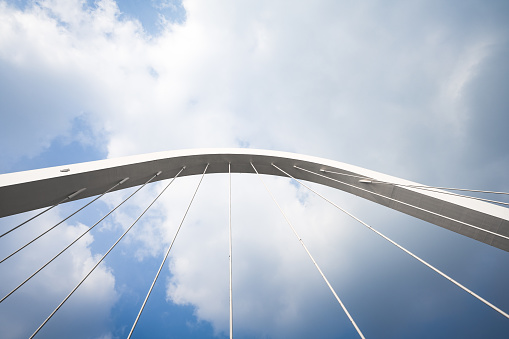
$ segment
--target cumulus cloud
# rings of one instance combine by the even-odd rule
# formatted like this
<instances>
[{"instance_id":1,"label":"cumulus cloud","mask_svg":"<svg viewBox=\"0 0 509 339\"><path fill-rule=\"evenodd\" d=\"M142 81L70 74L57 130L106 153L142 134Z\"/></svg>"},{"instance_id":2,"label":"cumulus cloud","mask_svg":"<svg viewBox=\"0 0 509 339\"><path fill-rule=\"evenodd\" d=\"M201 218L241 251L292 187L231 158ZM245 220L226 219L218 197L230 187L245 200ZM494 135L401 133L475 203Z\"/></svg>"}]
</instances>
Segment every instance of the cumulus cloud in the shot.
<instances>
[{"instance_id":1,"label":"cumulus cloud","mask_svg":"<svg viewBox=\"0 0 509 339\"><path fill-rule=\"evenodd\" d=\"M43 1L23 13L3 4L2 55L6 82L26 87L4 91L7 121L5 137L15 138L8 131L27 130L25 138L5 156L33 155L69 127L72 118L88 112L90 121L106 130L108 137L107 148L111 157L172 148L181 148L246 145L262 148L275 148L362 162L391 171L393 162L408 162L408 174L419 172L423 159L439 156L444 159L453 153L441 147L444 142L461 144L469 122L462 106L464 85L475 80L472 69L490 55L491 46L501 44L500 28L494 24L481 27L489 12L473 23L461 18L476 9L464 4L456 12L447 6L394 4L387 9L372 3L361 6L327 3L259 3L247 5L232 3L223 6L189 1L185 4L189 16L183 24L170 24L157 36L149 36L137 20L121 19L116 2L104 0L89 8L82 2ZM33 94L26 107L19 105L19 93ZM14 81L22 73L26 81ZM412 155L417 151L425 154L419 158ZM360 158L355 152L362 150L364 155ZM45 114L34 114L42 108Z\"/></svg>"},{"instance_id":2,"label":"cumulus cloud","mask_svg":"<svg viewBox=\"0 0 509 339\"><path fill-rule=\"evenodd\" d=\"M290 228L256 177L239 175L233 177L234 184L232 193L235 198L233 208L233 275L236 328L241 333L255 335L289 335L302 336L304 332L326 334L333 323L322 319L324 326L320 331L316 327L310 328L308 320L302 323L302 319L314 319L313 309L319 303L330 298L329 291ZM227 177L204 184L203 190L177 241L170 265L172 276L168 281L167 297L180 305L190 303L197 306L196 313L199 318L210 320L218 331L226 332L228 325L228 200L227 192L219 197L218 192L225 191ZM286 181L265 179L275 192L279 192L278 201L293 201L283 204L283 208L291 212L291 219L325 270L332 276L339 271L347 272L348 262L339 258L345 258L349 246L338 246L336 239L344 238L347 229L332 223L334 210L326 210L314 200L306 202L306 206L294 199L297 189ZM335 316L341 315L334 304L325 302ZM330 237L326 240L321 238L325 233Z\"/></svg>"},{"instance_id":3,"label":"cumulus cloud","mask_svg":"<svg viewBox=\"0 0 509 339\"><path fill-rule=\"evenodd\" d=\"M53 310L88 272L100 257L92 254L90 246L94 239L88 234L66 252L49 265L2 303L0 320L2 336L8 338L18 338L30 336ZM87 281L69 300L62 308L63 312L59 312L48 323L41 332L41 337L75 337L88 338L93 336L108 335L110 331L110 310L117 298L115 287L115 278L106 264L97 268ZM75 224L63 223L49 233L3 263L1 267L1 292L3 297L86 230L86 226L79 223ZM62 219L62 214L51 211L5 236L2 240L1 257L5 257ZM2 230L7 230L27 219L35 211L2 219L1 224ZM69 326L59 326L60 321L66 322ZM94 326L88 326L92 322Z\"/></svg>"}]
</instances>

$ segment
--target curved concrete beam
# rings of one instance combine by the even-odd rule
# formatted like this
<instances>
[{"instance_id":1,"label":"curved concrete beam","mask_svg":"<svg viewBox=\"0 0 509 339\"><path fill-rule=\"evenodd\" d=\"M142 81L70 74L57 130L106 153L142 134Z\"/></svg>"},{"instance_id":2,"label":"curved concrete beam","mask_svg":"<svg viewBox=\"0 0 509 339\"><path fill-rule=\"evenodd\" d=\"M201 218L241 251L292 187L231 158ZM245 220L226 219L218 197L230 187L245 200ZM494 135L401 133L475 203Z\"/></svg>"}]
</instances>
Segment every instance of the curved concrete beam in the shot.
<instances>
[{"instance_id":1,"label":"curved concrete beam","mask_svg":"<svg viewBox=\"0 0 509 339\"><path fill-rule=\"evenodd\" d=\"M278 151L247 149L194 149L162 152L89 162L0 175L0 217L6 216L53 205L82 188L87 189L70 200L79 199L100 194L124 178L129 176L129 180L116 189L121 189L142 184L159 171L163 171L154 181L172 178L182 167L186 167L181 176L201 174L206 164L210 164L207 173L228 173L228 164L231 163L231 170L235 173L255 173L249 163L254 164L260 173L270 175L285 176L270 164L273 163L296 178L336 188L375 202L504 250L509 252L509 240L466 226L462 222L509 237L509 209L489 203L440 193L393 185L359 182L358 178L348 176L330 175L346 184L330 180L295 168L297 166L319 174L321 169L404 185L420 185L420 184L340 162L309 156ZM408 206L408 204L427 210L428 212Z\"/></svg>"}]
</instances>

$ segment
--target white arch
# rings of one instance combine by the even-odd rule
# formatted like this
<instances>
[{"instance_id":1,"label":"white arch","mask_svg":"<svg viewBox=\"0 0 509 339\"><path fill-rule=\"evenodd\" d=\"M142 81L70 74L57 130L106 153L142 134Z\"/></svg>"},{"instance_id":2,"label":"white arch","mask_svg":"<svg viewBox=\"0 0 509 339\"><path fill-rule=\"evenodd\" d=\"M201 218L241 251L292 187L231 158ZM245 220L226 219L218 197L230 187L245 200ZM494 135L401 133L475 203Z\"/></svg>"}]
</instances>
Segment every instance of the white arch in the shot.
<instances>
[{"instance_id":1,"label":"white arch","mask_svg":"<svg viewBox=\"0 0 509 339\"><path fill-rule=\"evenodd\" d=\"M206 164L210 164L207 173L228 173L228 165L231 164L231 171L235 173L254 173L250 163L254 163L261 174L284 176L272 163L283 169L296 178L336 188L375 202L509 252L509 231L509 209L504 207L472 199L397 185L420 185L420 184L348 164L326 159L279 151L230 148L232 149L199 149L170 151L89 162L0 175L0 217L6 216L53 205L82 188L87 188L70 200L75 200L100 194L113 185L126 177L131 178L117 189L140 185L157 172L163 171L155 180L163 180L174 176L182 167L186 167L181 176L201 174ZM319 175L321 170L327 170L348 175L332 175L338 182ZM396 185L362 182L359 177L392 183Z\"/></svg>"}]
</instances>

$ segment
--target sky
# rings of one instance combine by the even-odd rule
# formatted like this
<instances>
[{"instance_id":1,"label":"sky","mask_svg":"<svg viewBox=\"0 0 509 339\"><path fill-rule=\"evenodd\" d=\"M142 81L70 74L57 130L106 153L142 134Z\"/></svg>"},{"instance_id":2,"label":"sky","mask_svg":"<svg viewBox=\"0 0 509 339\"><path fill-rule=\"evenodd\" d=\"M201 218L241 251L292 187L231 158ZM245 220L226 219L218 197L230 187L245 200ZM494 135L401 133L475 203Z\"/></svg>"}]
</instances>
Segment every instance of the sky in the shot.
<instances>
[{"instance_id":1,"label":"sky","mask_svg":"<svg viewBox=\"0 0 509 339\"><path fill-rule=\"evenodd\" d=\"M0 174L159 151L199 148L234 147L286 151L332 159L433 186L459 187L509 192L509 95L509 3L505 1L305 1L91 0L0 0ZM281 178L263 177L365 336L369 338L505 338L509 332L508 320L294 182ZM234 337L247 338L354 338L358 335L256 176L249 174L232 175ZM224 175L206 175L132 338L228 338L229 334L228 259L228 177ZM36 338L126 338L166 250L182 218L200 178L195 176L177 180L39 333ZM312 187L508 313L509 257L506 252L325 186ZM167 181L148 185L13 295L0 304L0 338L27 338L166 185ZM135 190L131 188L106 195L44 237L0 265L0 292L3 296ZM0 240L0 255L4 257L90 200L86 199L59 206ZM0 231L8 230L38 212L33 211L0 219Z\"/></svg>"}]
</instances>

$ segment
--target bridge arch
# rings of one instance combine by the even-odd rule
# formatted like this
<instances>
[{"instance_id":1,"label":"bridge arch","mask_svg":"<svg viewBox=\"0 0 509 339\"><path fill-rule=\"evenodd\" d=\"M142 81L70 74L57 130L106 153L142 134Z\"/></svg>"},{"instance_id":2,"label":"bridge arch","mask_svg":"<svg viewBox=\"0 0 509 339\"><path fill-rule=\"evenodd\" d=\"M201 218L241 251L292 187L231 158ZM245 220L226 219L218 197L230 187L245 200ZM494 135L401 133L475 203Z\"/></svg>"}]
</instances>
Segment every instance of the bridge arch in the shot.
<instances>
[{"instance_id":1,"label":"bridge arch","mask_svg":"<svg viewBox=\"0 0 509 339\"><path fill-rule=\"evenodd\" d=\"M336 188L399 211L509 252L509 208L453 194L437 189L430 189L420 184L385 174L332 160L292 153L267 150L224 148L222 149L200 149L169 151L88 162L0 175L0 217L6 216L54 205L68 197L67 202L101 194L115 183L127 177L127 181L113 190L140 185L156 173L161 172L153 181L171 178L185 167L179 176L199 175L208 163L207 173L228 173L229 169L234 173L255 173L251 162L261 174L280 176L287 176Z\"/></svg>"}]
</instances>

